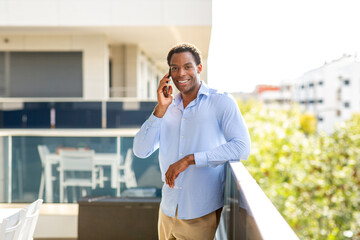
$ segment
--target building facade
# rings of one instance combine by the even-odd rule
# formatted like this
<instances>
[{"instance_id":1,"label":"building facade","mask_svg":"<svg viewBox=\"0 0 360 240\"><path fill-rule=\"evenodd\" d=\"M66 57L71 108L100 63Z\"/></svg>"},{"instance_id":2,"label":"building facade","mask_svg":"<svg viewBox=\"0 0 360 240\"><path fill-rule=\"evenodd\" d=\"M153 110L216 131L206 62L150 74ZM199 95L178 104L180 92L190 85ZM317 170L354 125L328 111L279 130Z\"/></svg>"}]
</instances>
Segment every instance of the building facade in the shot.
<instances>
[{"instance_id":1,"label":"building facade","mask_svg":"<svg viewBox=\"0 0 360 240\"><path fill-rule=\"evenodd\" d=\"M296 80L295 89L296 87L296 95L294 95L294 100L300 103L304 111L308 111L314 114L318 120L318 129L328 133L332 133L336 123L349 119L353 113L360 112L360 63L355 56L345 55L341 58L325 64L321 67L304 73L300 78Z\"/></svg>"},{"instance_id":2,"label":"building facade","mask_svg":"<svg viewBox=\"0 0 360 240\"><path fill-rule=\"evenodd\" d=\"M181 1L151 0L139 0L135 1L123 0L61 1L57 0L41 1L18 1L0 0L0 97L74 97L86 99L107 99L113 97L130 97L140 99L155 99L154 91L160 78L167 72L166 59L166 54L169 48L179 42L190 42L198 46L204 55L204 69L202 78L206 79L206 66L211 30L211 10L212 4L210 0ZM187 7L188 3L192 8Z\"/></svg>"},{"instance_id":3,"label":"building facade","mask_svg":"<svg viewBox=\"0 0 360 240\"><path fill-rule=\"evenodd\" d=\"M292 103L299 103L303 112L310 112L316 116L318 123L318 130L332 133L336 124L351 118L352 114L360 112L360 62L356 56L344 55L345 56L331 62L327 63L320 67L306 72L299 78L292 80L283 81L278 85L258 85L251 94L237 93L233 95L245 100L253 98L262 101L268 107L285 108L290 108Z\"/></svg>"}]
</instances>

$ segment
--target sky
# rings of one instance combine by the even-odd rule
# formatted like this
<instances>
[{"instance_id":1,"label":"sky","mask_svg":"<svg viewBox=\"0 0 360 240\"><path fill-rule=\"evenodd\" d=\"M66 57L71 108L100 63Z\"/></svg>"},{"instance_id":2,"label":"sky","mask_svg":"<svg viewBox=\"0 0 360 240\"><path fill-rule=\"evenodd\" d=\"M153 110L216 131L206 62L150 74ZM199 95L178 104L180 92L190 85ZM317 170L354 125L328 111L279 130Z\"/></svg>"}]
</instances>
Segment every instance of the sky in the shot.
<instances>
[{"instance_id":1,"label":"sky","mask_svg":"<svg viewBox=\"0 0 360 240\"><path fill-rule=\"evenodd\" d=\"M325 63L339 58L345 54L360 54L360 1L352 0L264 0L213 0L212 30L208 58L208 82L210 87L229 92L252 92L257 84L278 84L282 81L292 81L307 71L320 67Z\"/></svg>"}]
</instances>

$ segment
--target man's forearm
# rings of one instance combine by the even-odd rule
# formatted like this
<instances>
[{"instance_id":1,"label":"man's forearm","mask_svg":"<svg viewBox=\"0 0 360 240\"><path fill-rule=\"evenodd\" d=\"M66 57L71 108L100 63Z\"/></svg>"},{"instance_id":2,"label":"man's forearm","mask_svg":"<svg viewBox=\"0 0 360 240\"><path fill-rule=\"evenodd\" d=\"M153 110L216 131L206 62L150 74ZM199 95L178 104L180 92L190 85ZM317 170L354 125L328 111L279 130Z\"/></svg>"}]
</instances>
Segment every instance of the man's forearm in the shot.
<instances>
[{"instance_id":1,"label":"man's forearm","mask_svg":"<svg viewBox=\"0 0 360 240\"><path fill-rule=\"evenodd\" d=\"M238 161L247 159L249 157L250 149L250 138L244 137L241 138L233 139L230 141L215 148L205 152L197 153L197 164L200 166L213 166L220 165L230 160Z\"/></svg>"},{"instance_id":2,"label":"man's forearm","mask_svg":"<svg viewBox=\"0 0 360 240\"><path fill-rule=\"evenodd\" d=\"M189 154L191 155L188 155L183 158L188 164L189 165L195 165L195 159L194 154Z\"/></svg>"},{"instance_id":3,"label":"man's forearm","mask_svg":"<svg viewBox=\"0 0 360 240\"><path fill-rule=\"evenodd\" d=\"M158 104L157 106L156 104L156 106L153 113L156 117L161 118L165 115L167 109L167 105L166 107L163 107Z\"/></svg>"},{"instance_id":4,"label":"man's forearm","mask_svg":"<svg viewBox=\"0 0 360 240\"><path fill-rule=\"evenodd\" d=\"M188 167L188 166L196 164L195 163L195 161L194 154L189 154L191 155L188 155L176 162L170 165L165 175L166 184L168 184L172 189L175 185L175 180L181 172L185 171Z\"/></svg>"}]
</instances>

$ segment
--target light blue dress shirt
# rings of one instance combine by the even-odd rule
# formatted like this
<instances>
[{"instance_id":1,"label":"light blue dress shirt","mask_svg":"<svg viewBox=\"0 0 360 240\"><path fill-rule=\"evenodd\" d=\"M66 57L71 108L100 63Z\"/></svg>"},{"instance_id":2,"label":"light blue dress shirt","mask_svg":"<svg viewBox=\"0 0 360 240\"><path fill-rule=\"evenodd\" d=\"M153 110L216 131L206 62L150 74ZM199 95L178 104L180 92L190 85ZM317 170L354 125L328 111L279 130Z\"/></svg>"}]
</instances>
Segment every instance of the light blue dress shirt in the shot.
<instances>
[{"instance_id":1,"label":"light blue dress shirt","mask_svg":"<svg viewBox=\"0 0 360 240\"><path fill-rule=\"evenodd\" d=\"M134 138L134 154L141 158L146 158L159 148L159 158L162 180L165 183L165 174L169 166L189 154L195 154L195 165L191 165L177 177L173 190L167 184L163 185L162 191L161 210L168 216L174 217L178 206L178 219L194 219L210 213L222 207L224 202L225 166L227 161L237 161L248 158L250 151L250 139L248 130L234 98L226 93L221 93L213 89L208 88L205 83L201 81L201 86L195 99L184 109L181 94L177 94L162 118L158 118L152 114L144 124Z\"/></svg>"}]
</instances>

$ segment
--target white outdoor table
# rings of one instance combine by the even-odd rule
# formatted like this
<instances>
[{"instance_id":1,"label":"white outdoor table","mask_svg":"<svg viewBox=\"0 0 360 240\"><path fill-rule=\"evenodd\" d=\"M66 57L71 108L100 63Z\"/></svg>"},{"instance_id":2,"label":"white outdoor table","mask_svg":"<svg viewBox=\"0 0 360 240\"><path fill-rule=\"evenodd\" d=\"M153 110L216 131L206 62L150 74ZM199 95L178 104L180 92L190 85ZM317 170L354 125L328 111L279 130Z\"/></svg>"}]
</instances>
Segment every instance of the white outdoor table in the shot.
<instances>
[{"instance_id":1,"label":"white outdoor table","mask_svg":"<svg viewBox=\"0 0 360 240\"><path fill-rule=\"evenodd\" d=\"M95 153L94 157L94 161L96 166L110 166L111 170L111 188L116 188L117 182L117 172L118 166L120 162L120 156L116 153ZM52 178L53 174L52 167L55 166L59 165L60 161L60 155L58 154L50 154L46 156L45 169L44 168L45 174L45 190L46 202L53 202L53 191Z\"/></svg>"}]
</instances>

